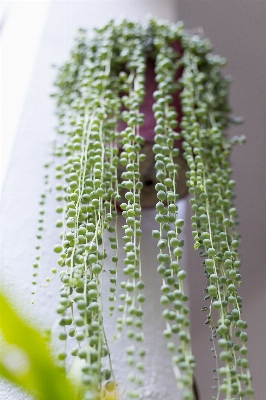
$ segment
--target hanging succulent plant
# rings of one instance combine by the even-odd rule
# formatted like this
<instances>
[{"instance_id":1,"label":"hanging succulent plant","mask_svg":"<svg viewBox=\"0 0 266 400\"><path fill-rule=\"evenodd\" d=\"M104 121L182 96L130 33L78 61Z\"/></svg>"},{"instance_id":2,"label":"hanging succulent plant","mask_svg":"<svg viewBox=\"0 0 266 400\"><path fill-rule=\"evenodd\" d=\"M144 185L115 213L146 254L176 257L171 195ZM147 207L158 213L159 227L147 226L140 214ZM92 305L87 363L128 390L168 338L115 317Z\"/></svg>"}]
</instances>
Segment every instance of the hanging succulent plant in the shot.
<instances>
[{"instance_id":1,"label":"hanging succulent plant","mask_svg":"<svg viewBox=\"0 0 266 400\"><path fill-rule=\"evenodd\" d=\"M62 216L55 226L62 228L61 241L53 250L59 254L58 267L52 270L53 276L59 273L62 283L57 311L61 318L59 338L65 342L69 336L76 338L77 346L70 354L83 360L82 381L86 388L85 400L94 400L104 392L116 392L116 385L105 330L102 308L102 279L110 281L110 313L116 308L116 285L120 285L123 290L118 308L122 315L117 321L117 332L125 330L128 338L127 359L131 369L128 398L139 398L145 364L145 346L142 324L145 283L142 279L141 250L141 219L143 206L156 207L158 228L150 233L158 242L158 272L162 277L160 300L165 308L163 312L166 328L163 333L167 340L167 348L172 354L173 370L184 400L194 400L193 379L195 364L190 342L188 297L183 286L186 274L181 265L183 241L180 236L184 222L178 215L178 199L188 191L191 195L190 203L193 210L192 231L195 241L194 248L200 250L206 278L205 299L210 303L202 309L208 312L206 324L211 327L213 346L216 357L217 394L213 399L224 397L229 400L252 398L253 392L246 354L247 323L241 319L242 300L238 293L241 276L239 272L240 262L238 253L239 237L235 229L237 212L233 204L234 195L232 189L235 183L230 177L232 172L229 159L233 142L225 136L224 131L230 120L227 99L228 79L219 72L225 63L224 59L213 54L209 40L185 33L182 23L172 24L151 19L146 26L124 20L119 25L112 21L102 28L94 30L94 35L87 41L84 29L80 31L69 60L60 68L55 85L58 116L58 138L54 153L61 161L56 167L58 211ZM124 281L117 282L118 246L125 247ZM125 218L123 243L118 243L117 230L117 212ZM114 252L112 256L113 267L107 271L106 234ZM57 356L64 366L67 354L66 350ZM39 262L34 271L36 288ZM179 345L175 344L174 336L178 337Z\"/></svg>"}]
</instances>

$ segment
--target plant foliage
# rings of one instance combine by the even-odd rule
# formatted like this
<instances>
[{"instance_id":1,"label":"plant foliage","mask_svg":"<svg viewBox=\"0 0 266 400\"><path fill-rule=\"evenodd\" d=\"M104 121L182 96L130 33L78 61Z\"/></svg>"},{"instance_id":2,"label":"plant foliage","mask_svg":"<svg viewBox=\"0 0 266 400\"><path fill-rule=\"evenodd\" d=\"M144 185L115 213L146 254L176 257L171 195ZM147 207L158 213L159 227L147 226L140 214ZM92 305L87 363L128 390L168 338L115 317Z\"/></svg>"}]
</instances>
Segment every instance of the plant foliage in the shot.
<instances>
[{"instance_id":1,"label":"plant foliage","mask_svg":"<svg viewBox=\"0 0 266 400\"><path fill-rule=\"evenodd\" d=\"M172 24L151 19L146 26L124 20L118 24L111 20L104 28L94 30L94 34L88 41L84 30L80 31L69 60L59 68L55 94L59 123L57 129L59 139L54 153L61 161L56 167L58 211L60 217L55 226L62 228L61 241L53 250L61 255L52 277L59 272L62 283L58 308L61 330L59 337L64 343L69 336L76 338L77 346L72 351L72 355L84 360L82 382L87 386L85 400L95 400L103 386L107 392L116 390L110 352L105 333L102 306L102 279L110 279L110 313L116 308L116 294L118 259L117 215L119 207L125 220L123 243L125 252L124 267L125 280L119 283L123 291L118 308L122 315L117 321L117 332L125 330L128 338L127 359L131 369L128 398L139 398L143 378L145 347L142 325L145 283L142 279L141 250L141 192L143 185L139 167L145 159L142 149L145 140L142 128L145 118L142 107L145 102L148 65L153 62L157 87L153 94L154 102L152 109L156 123L153 148L156 172L157 211L156 220L159 228L151 233L158 242L158 272L162 277L160 300L165 307L163 314L166 324L164 334L168 342L167 346L172 355L173 370L184 399L194 400L193 379L195 364L190 345L188 297L183 284L186 274L181 265L183 241L179 239L184 221L178 217L178 176L180 168L176 161L182 141L181 154L188 164L187 183L193 215L192 220L192 231L195 241L195 249L199 249L206 281L205 294L207 317L206 324L211 328L217 375L216 399L223 397L233 400L251 396L253 392L246 354L247 323L241 319L242 300L238 293L240 283L239 236L235 229L237 212L233 203L234 195L232 189L235 183L231 178L230 154L233 142L241 142L241 138L230 140L223 134L230 120L227 98L229 80L219 72L226 60L213 54L210 41L185 32L182 23ZM114 253L112 259L113 267L106 271L106 233ZM68 352L64 351L59 354L59 361L64 364ZM173 98L178 95L181 106L179 114ZM38 275L38 262L33 275ZM173 337L178 337L178 346Z\"/></svg>"}]
</instances>

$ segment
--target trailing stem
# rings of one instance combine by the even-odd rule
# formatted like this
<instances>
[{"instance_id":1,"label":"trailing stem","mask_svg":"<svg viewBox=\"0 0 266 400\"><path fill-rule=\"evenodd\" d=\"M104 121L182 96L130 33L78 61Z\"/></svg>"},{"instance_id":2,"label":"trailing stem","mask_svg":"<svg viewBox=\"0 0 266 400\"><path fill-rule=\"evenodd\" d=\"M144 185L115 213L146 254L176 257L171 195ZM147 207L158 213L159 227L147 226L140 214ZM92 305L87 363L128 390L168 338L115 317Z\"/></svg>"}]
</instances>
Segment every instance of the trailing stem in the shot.
<instances>
[{"instance_id":1,"label":"trailing stem","mask_svg":"<svg viewBox=\"0 0 266 400\"><path fill-rule=\"evenodd\" d=\"M229 122L227 99L228 80L221 75L220 70L225 60L212 54L209 41L185 34L182 23L172 24L151 19L146 27L125 20L118 24L111 21L102 28L94 30L94 35L87 43L85 31L80 31L70 58L59 70L56 95L59 121L57 131L62 137L54 151L60 162L56 167L58 202L56 212L62 216L55 225L63 230L60 235L61 242L53 250L60 255L57 268L53 268L47 283L59 272L62 283L57 311L60 316L60 329L59 338L63 344L58 357L64 369L68 355L67 340L74 337L77 346L70 353L80 361L82 380L85 389L84 400L95 400L111 394L117 396L116 384L103 318L103 280L109 275L109 309L111 315L116 307L118 268L117 212L120 207L124 219L124 281L120 282L122 289L118 309L122 314L117 321L118 337L125 327L129 343L126 349L128 363L130 367L128 398L140 398L143 381L145 348L143 330L143 308L145 284L142 279L141 250L141 192L143 185L141 181L140 164L146 157L141 152L145 139L140 135L145 116L140 110L145 105L147 66L154 62L156 86L152 111L156 122L153 148L156 172L157 214L155 219L159 226L152 234L158 241L158 272L162 277L160 300L164 306L163 317L167 326L163 333L168 341L167 347L172 355L173 370L184 400L194 400L193 381L195 362L191 347L188 299L184 286L186 273L181 262L184 243L181 237L184 221L178 217L178 178L181 168L177 161L183 154L189 168L187 185L192 196L190 200L193 209L192 226L196 249L200 249L206 279L205 300L210 302L201 310L209 312L205 324L211 327L212 352L215 358L216 400L225 395L227 400L243 399L246 395L252 398L253 392L247 358L247 323L241 319L242 300L237 291L241 282L239 252L239 236L235 229L237 212L233 204L233 187L235 183L230 177L232 171L229 160L232 143L223 133ZM107 270L106 231L113 252L111 269ZM175 101L178 95L181 103L181 111L179 116ZM40 219L40 231L44 227ZM46 202L44 193L41 202Z\"/></svg>"}]
</instances>

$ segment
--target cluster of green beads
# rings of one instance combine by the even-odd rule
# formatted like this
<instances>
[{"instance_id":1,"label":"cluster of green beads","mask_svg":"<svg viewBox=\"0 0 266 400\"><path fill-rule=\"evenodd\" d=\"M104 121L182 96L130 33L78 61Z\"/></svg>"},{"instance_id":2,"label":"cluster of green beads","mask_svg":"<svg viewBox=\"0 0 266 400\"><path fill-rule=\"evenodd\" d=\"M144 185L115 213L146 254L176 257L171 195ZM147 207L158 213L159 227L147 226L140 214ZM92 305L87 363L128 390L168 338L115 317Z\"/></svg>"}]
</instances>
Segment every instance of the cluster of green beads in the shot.
<instances>
[{"instance_id":1,"label":"cluster of green beads","mask_svg":"<svg viewBox=\"0 0 266 400\"><path fill-rule=\"evenodd\" d=\"M121 185L125 192L125 202L121 204L122 215L126 220L123 226L124 234L124 250L126 254L124 261L125 267L123 271L127 279L120 284L124 292L119 297L125 304L119 306L119 310L124 314L118 321L118 330L122 330L123 325L127 325L127 336L131 343L127 348L127 361L131 369L129 377L132 387L127 394L129 398L139 398L138 386L143 384L144 359L145 351L141 345L144 339L142 327L142 304L145 300L145 296L142 292L144 285L141 274L140 241L142 233L141 228L141 215L140 192L143 185L140 179L139 165L145 156L140 154L141 145L145 142L139 133L140 127L143 123L145 117L139 110L145 94L145 77L146 63L143 45L143 27L129 24L123 30L123 41L122 45L125 68L119 75L123 83L123 92L122 103L125 110L122 113L122 120L126 123L126 127L121 133L122 150L119 163L127 168L121 175L122 181Z\"/></svg>"},{"instance_id":2,"label":"cluster of green beads","mask_svg":"<svg viewBox=\"0 0 266 400\"><path fill-rule=\"evenodd\" d=\"M65 184L57 186L57 190L63 191L62 202L55 211L63 214L62 220L57 222L57 227L63 227L62 244L56 245L54 251L61 254L58 263L61 269L60 276L63 284L60 291L60 304L56 311L62 316L59 324L63 328L58 338L65 342L68 336L76 338L78 346L70 352L84 361L82 367L82 380L87 389L85 399L96 399L104 382L107 390L114 386L110 378L114 379L107 341L104 330L102 311L102 276L104 269L104 261L107 256L104 241L104 231L115 232L112 223L117 214L115 204L120 198L118 191L117 167L119 162L117 140L118 142L117 124L120 102L117 79L108 79L110 74L114 43L114 33L111 24L98 31L96 37L87 45L82 43L82 31L71 61L62 68L58 77L57 85L60 89L58 99L58 105L60 112L60 133L65 134L67 138L61 147L65 157L61 169ZM111 247L117 249L118 245L111 235ZM68 354L64 351L58 355L60 360L64 360ZM104 358L109 354L109 367L106 369ZM111 270L111 282L115 284L114 274ZM78 61L83 58L82 64L75 68ZM82 52L86 46L86 57ZM68 90L68 85L72 85L72 91ZM63 102L63 94L67 100ZM79 82L78 88L75 81Z\"/></svg>"},{"instance_id":3,"label":"cluster of green beads","mask_svg":"<svg viewBox=\"0 0 266 400\"><path fill-rule=\"evenodd\" d=\"M229 163L231 144L223 133L228 123L227 89L228 80L220 75L220 68L226 63L223 58L211 54L211 46L207 40L201 40L198 36L192 37L184 36L181 42L184 48L184 53L182 59L183 68L181 101L183 116L181 126L181 134L184 139L183 145L185 157L191 170L187 173L189 190L192 195L190 202L195 213L192 219L192 226L195 243L194 247L201 250L200 256L204 258L203 265L208 284L205 290L205 300L211 300L211 305L202 309L209 311L206 323L212 329L212 340L217 338L220 351L216 351L215 344L213 350L216 358L217 384L218 398L220 393L224 393L227 400L241 399L246 395L252 395L251 379L248 366L246 345L247 337L246 329L248 324L241 319L242 299L238 294L238 287L241 283L241 276L239 272L240 263L238 251L239 243L239 236L235 230L237 212L233 204L234 195L232 189L235 183L230 177L232 170Z\"/></svg>"},{"instance_id":4,"label":"cluster of green beads","mask_svg":"<svg viewBox=\"0 0 266 400\"><path fill-rule=\"evenodd\" d=\"M54 153L54 142L52 142L51 151L48 161L44 165L46 172L44 176L44 182L45 188L43 192L40 196L39 206L40 204L38 224L36 237L38 242L35 248L37 252L33 266L32 281L33 288L31 293L32 297L32 303L33 305L38 287L38 282L39 270L41 265L42 259L42 254L43 236L45 229L45 218L47 202L51 191L51 178L50 169L53 163ZM51 279L47 278L47 282Z\"/></svg>"},{"instance_id":5,"label":"cluster of green beads","mask_svg":"<svg viewBox=\"0 0 266 400\"><path fill-rule=\"evenodd\" d=\"M191 351L189 324L189 309L187 305L188 298L184 290L184 281L187 273L181 268L182 249L184 242L180 237L184 221L178 218L177 193L177 180L179 165L174 162L174 157L178 155L179 149L174 147L175 141L180 140L180 134L174 130L177 126L177 112L173 105L173 94L176 90L175 76L180 65L180 54L174 51L172 43L180 40L182 25L170 26L166 24L154 25L156 39L155 48L157 53L155 66L158 89L154 93L155 102L153 106L154 115L156 120L155 134L153 150L155 154L155 167L157 171L156 176L159 182L155 185L158 201L156 208L158 213L155 218L159 225L159 230L153 231L153 237L157 238L159 253L157 257L159 264L157 271L162 275L161 302L165 307L163 314L167 326L163 334L168 340L167 348L173 354L172 361L175 374L179 388L183 389L182 398L188 400L194 399L193 382L193 374L195 366L195 361ZM173 339L173 335L177 335L180 345L176 345Z\"/></svg>"},{"instance_id":6,"label":"cluster of green beads","mask_svg":"<svg viewBox=\"0 0 266 400\"><path fill-rule=\"evenodd\" d=\"M125 254L123 273L125 278L120 284L122 291L118 308L121 314L117 321L118 336L125 326L129 344L126 350L130 373L130 389L126 395L130 398L140 398L139 387L143 380L145 347L142 326L144 296L141 266L141 196L140 164L145 158L141 151L144 140L139 133L145 117L139 110L145 99L146 59L154 59L157 89L154 93L153 111L156 122L154 152L157 183L156 221L160 227L151 234L158 240L158 272L162 275L161 302L165 308L163 312L166 328L163 334L168 340L167 348L172 354L173 369L184 400L194 400L193 379L195 364L190 342L188 297L184 289L186 274L181 265L183 241L181 235L184 221L178 218L178 196L177 179L179 167L175 160L179 153L176 141L183 140L184 155L189 167L187 184L192 197L190 201L195 214L192 218L193 235L195 239L195 249L200 249L207 282L205 299L210 301L210 305L202 308L209 311L206 323L211 328L217 371L217 400L222 392L228 400L237 400L253 393L246 355L247 325L241 318L242 299L236 291L241 280L239 272L240 263L238 251L239 237L235 230L236 209L233 205L231 170L228 160L232 143L222 133L229 122L227 100L228 81L219 71L225 60L212 54L210 43L195 36L189 36L184 32L182 23L174 24L151 20L146 27L125 20L118 24L111 20L104 28L94 30L94 35L88 42L84 30L80 31L69 60L61 67L55 84L59 123L55 154L60 160L56 166L57 212L61 217L55 225L62 229L60 242L53 250L60 255L57 268L53 268L50 280L59 272L62 283L58 308L60 331L59 336L64 348L57 356L64 367L67 356L67 337L76 338L77 345L70 353L82 360L82 381L86 387L85 400L99 399L102 392L117 390L103 320L102 281L108 273L105 269L107 256L105 239L107 231L113 253L113 266L109 271L109 307L111 315L116 306L118 269L117 204L119 203L125 220L123 241ZM180 127L176 110L173 104L173 94L180 89L182 111ZM182 45L182 55L173 49L176 41ZM177 81L177 72L182 70L182 77ZM118 171L121 166L125 169L119 178ZM217 353L216 338L221 351ZM127 125L121 132L121 122ZM121 204L121 193L126 197Z\"/></svg>"}]
</instances>

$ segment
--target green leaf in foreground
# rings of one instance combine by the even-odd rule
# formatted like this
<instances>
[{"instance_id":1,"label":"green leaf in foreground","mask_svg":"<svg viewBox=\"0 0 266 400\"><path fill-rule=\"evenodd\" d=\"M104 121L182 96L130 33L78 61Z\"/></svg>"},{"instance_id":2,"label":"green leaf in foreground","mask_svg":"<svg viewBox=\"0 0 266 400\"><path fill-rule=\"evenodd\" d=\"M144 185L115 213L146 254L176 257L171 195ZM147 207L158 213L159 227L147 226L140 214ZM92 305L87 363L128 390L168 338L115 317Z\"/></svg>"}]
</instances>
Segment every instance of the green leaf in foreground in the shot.
<instances>
[{"instance_id":1,"label":"green leaf in foreground","mask_svg":"<svg viewBox=\"0 0 266 400\"><path fill-rule=\"evenodd\" d=\"M0 290L0 332L5 344L1 349L0 358L0 375L12 382L18 385L36 398L42 400L69 400L78 399L74 389L66 378L63 371L57 366L52 357L49 347L41 333L27 323L29 322L23 320L11 305L6 296Z\"/></svg>"}]
</instances>

